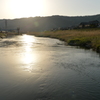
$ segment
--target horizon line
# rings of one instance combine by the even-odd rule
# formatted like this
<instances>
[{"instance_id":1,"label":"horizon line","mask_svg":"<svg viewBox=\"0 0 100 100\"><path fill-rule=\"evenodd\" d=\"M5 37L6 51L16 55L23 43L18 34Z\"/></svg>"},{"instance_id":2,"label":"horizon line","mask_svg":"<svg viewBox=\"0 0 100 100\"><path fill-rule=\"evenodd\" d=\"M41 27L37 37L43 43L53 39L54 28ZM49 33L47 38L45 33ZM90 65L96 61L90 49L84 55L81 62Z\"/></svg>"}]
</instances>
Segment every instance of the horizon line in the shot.
<instances>
[{"instance_id":1,"label":"horizon line","mask_svg":"<svg viewBox=\"0 0 100 100\"><path fill-rule=\"evenodd\" d=\"M91 16L95 16L100 15L100 14L93 14L95 15L92 14L90 15L77 15L73 16L61 15L56 15L44 16L36 16L32 17L34 16L26 17L15 18L11 18L7 19L9 18L4 18L0 19L1 20L13 20L17 19L30 18L43 17L47 17L58 16L71 17L82 17Z\"/></svg>"}]
</instances>

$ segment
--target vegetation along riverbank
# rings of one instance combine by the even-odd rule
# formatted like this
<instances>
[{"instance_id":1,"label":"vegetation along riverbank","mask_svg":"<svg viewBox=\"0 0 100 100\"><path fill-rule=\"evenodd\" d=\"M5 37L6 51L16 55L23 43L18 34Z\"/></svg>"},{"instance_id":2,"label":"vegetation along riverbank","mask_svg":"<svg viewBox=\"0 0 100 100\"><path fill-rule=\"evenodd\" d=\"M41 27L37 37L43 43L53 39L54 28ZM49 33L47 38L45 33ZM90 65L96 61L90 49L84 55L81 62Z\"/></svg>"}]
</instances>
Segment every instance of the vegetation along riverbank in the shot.
<instances>
[{"instance_id":1,"label":"vegetation along riverbank","mask_svg":"<svg viewBox=\"0 0 100 100\"><path fill-rule=\"evenodd\" d=\"M85 29L81 29L67 30L62 30L52 31L38 32L29 32L26 34L34 35L40 37L47 37L59 39L66 42L67 45L76 46L77 46L88 49L92 49L100 53L100 28L90 28ZM0 37L4 37L5 35L6 34L0 33ZM14 33L6 33L9 35L14 35Z\"/></svg>"},{"instance_id":2,"label":"vegetation along riverbank","mask_svg":"<svg viewBox=\"0 0 100 100\"><path fill-rule=\"evenodd\" d=\"M69 45L73 46L77 46L89 49L92 49L100 53L100 29L98 28L94 28L90 29L80 29L68 30L60 31L62 30L52 31L38 32L31 32L27 34L34 34L36 36L45 37L56 38L64 41Z\"/></svg>"}]
</instances>

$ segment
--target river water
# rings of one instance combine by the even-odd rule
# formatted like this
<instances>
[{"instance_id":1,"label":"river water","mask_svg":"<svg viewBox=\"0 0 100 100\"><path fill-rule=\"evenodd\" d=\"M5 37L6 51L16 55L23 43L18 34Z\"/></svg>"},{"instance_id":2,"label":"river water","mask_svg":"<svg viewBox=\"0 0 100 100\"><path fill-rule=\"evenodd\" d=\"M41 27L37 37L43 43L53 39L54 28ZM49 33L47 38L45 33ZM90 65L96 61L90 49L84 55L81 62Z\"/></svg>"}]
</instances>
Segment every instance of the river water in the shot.
<instances>
[{"instance_id":1,"label":"river water","mask_svg":"<svg viewBox=\"0 0 100 100\"><path fill-rule=\"evenodd\" d=\"M0 40L0 100L100 100L100 59L99 54L96 53L91 50L86 50L64 45L64 42L60 41L56 39L45 38L37 37L29 35L24 35L20 36L10 36L6 38Z\"/></svg>"}]
</instances>

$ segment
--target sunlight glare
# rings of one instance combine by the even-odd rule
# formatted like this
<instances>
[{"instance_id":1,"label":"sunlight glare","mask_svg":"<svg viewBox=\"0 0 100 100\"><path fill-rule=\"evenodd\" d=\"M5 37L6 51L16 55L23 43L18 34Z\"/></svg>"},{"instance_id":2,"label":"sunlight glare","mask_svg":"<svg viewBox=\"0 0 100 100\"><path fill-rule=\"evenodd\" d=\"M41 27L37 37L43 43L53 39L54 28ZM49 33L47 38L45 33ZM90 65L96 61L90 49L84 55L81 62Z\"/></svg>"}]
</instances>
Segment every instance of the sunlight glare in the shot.
<instances>
[{"instance_id":1,"label":"sunlight glare","mask_svg":"<svg viewBox=\"0 0 100 100\"><path fill-rule=\"evenodd\" d=\"M42 12L43 8L43 4L42 0L11 0L10 4L10 8L14 16L19 17L17 18L24 17L31 17L32 15L32 17L36 16L40 16Z\"/></svg>"},{"instance_id":2,"label":"sunlight glare","mask_svg":"<svg viewBox=\"0 0 100 100\"><path fill-rule=\"evenodd\" d=\"M37 67L35 66L38 60L38 57L36 53L34 53L36 52L32 53L28 51L27 50L24 54L23 58L22 56L22 61L24 64L23 69L24 67L25 71L29 71L30 72Z\"/></svg>"},{"instance_id":3,"label":"sunlight glare","mask_svg":"<svg viewBox=\"0 0 100 100\"><path fill-rule=\"evenodd\" d=\"M23 67L25 70L31 72L33 65L35 65L37 63L38 59L37 53L34 51L33 52L32 45L34 45L34 42L36 42L36 40L34 36L24 35L23 34L22 40L25 45L23 47L24 50L23 55L21 59L22 61L25 65Z\"/></svg>"},{"instance_id":4,"label":"sunlight glare","mask_svg":"<svg viewBox=\"0 0 100 100\"><path fill-rule=\"evenodd\" d=\"M27 35L23 35L23 41L26 43L32 43L36 42L36 41L35 37Z\"/></svg>"}]
</instances>

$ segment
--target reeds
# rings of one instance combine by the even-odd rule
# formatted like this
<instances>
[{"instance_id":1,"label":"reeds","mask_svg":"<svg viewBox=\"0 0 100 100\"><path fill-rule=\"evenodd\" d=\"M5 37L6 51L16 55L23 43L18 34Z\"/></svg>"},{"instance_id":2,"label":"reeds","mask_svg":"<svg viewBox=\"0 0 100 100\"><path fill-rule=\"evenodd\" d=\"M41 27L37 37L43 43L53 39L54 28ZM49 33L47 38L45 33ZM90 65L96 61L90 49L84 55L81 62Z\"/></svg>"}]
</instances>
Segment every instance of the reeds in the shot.
<instances>
[{"instance_id":1,"label":"reeds","mask_svg":"<svg viewBox=\"0 0 100 100\"><path fill-rule=\"evenodd\" d=\"M98 51L96 52L100 52L100 29L78 29L74 30L68 30L62 31L60 30L56 31L52 31L40 32L36 32L34 33L34 32L30 34L33 34L36 36L46 37L55 38L62 40L66 42L70 45L80 46L86 48L90 48L88 49L93 48L91 49Z\"/></svg>"}]
</instances>

